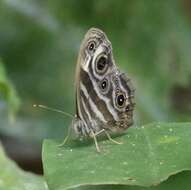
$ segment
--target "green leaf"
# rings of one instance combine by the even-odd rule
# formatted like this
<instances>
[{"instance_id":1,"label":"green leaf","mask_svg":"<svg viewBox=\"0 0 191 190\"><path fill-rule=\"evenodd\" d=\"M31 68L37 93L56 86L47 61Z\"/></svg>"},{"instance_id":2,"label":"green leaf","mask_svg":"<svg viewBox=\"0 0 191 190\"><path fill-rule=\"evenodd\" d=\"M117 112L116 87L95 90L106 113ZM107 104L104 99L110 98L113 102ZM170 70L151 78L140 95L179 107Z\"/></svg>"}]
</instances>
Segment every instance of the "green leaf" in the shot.
<instances>
[{"instance_id":1,"label":"green leaf","mask_svg":"<svg viewBox=\"0 0 191 190\"><path fill-rule=\"evenodd\" d=\"M189 170L191 169L191 150L189 146L191 142L191 123L154 123L139 127L133 127L128 130L126 135L116 138L116 140L123 142L123 145L118 145L114 144L108 140L99 142L102 151L99 155L96 151L94 144L85 142L73 142L63 147L59 147L57 142L50 140L45 140L43 147L43 160L45 177L51 190L58 190L90 185L106 185L110 184L131 185L146 187L159 184L170 176L182 171Z\"/></svg>"},{"instance_id":2,"label":"green leaf","mask_svg":"<svg viewBox=\"0 0 191 190\"><path fill-rule=\"evenodd\" d=\"M150 187L131 186L121 185L108 185L90 186L85 186L77 188L74 189L79 190L99 190L97 189L102 190L173 190L182 190L182 189L186 190L190 190L190 184L191 176L191 172L185 171L186 172L182 172L176 175L171 176L167 181L165 181L159 185Z\"/></svg>"},{"instance_id":3,"label":"green leaf","mask_svg":"<svg viewBox=\"0 0 191 190\"><path fill-rule=\"evenodd\" d=\"M3 64L0 59L0 101L5 101L7 103L9 111L11 117L15 114L19 107L20 103L20 99L19 99L15 90L12 83L10 81L7 77Z\"/></svg>"},{"instance_id":4,"label":"green leaf","mask_svg":"<svg viewBox=\"0 0 191 190\"><path fill-rule=\"evenodd\" d=\"M0 166L1 170L0 175L0 189L5 190L46 190L48 189L46 183L43 179L42 177L32 174L28 172L25 172L18 168L18 166L12 161L8 159L5 155L3 150L1 146L0 147Z\"/></svg>"}]
</instances>

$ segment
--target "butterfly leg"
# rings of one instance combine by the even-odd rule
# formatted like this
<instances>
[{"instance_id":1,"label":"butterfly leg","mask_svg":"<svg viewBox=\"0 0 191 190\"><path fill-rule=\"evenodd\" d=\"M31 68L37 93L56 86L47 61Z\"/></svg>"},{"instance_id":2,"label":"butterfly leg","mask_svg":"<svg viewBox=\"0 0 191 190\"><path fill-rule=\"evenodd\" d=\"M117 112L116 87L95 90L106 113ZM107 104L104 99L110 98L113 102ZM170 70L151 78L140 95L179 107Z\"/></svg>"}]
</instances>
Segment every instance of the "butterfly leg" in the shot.
<instances>
[{"instance_id":1,"label":"butterfly leg","mask_svg":"<svg viewBox=\"0 0 191 190\"><path fill-rule=\"evenodd\" d=\"M110 141L116 144L120 144L119 145L124 143L120 142L119 142L113 139L110 135L105 129L104 131L106 135Z\"/></svg>"},{"instance_id":2,"label":"butterfly leg","mask_svg":"<svg viewBox=\"0 0 191 190\"><path fill-rule=\"evenodd\" d=\"M124 144L121 142L119 142L113 139L112 138L108 132L104 129L101 130L96 133L95 132L95 136L96 136L104 132L105 132L105 133L109 140L116 144Z\"/></svg>"},{"instance_id":3,"label":"butterfly leg","mask_svg":"<svg viewBox=\"0 0 191 190\"><path fill-rule=\"evenodd\" d=\"M69 136L69 133L65 138L63 142L57 146L61 147L64 146L68 140Z\"/></svg>"},{"instance_id":4,"label":"butterfly leg","mask_svg":"<svg viewBox=\"0 0 191 190\"><path fill-rule=\"evenodd\" d=\"M70 125L68 128L67 135L62 143L57 146L61 147L64 146L68 140L71 134L72 127ZM74 122L72 119L72 126Z\"/></svg>"},{"instance_id":5,"label":"butterfly leg","mask_svg":"<svg viewBox=\"0 0 191 190\"><path fill-rule=\"evenodd\" d=\"M100 134L106 130L104 129L101 130L96 133L95 132L95 136L96 136Z\"/></svg>"},{"instance_id":6,"label":"butterfly leg","mask_svg":"<svg viewBox=\"0 0 191 190\"><path fill-rule=\"evenodd\" d=\"M97 141L96 135L91 129L90 138L91 136L94 140L97 152L101 153L99 152L101 152Z\"/></svg>"}]
</instances>

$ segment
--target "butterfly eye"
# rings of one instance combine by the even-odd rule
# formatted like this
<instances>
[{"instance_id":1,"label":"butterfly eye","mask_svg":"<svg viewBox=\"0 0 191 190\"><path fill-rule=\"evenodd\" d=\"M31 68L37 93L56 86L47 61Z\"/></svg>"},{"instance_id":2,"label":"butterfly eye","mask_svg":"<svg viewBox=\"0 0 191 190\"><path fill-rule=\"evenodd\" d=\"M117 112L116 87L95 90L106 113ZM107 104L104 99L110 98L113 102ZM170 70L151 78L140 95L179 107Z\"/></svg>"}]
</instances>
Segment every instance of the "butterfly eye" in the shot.
<instances>
[{"instance_id":1,"label":"butterfly eye","mask_svg":"<svg viewBox=\"0 0 191 190\"><path fill-rule=\"evenodd\" d=\"M96 46L94 41L93 41L89 44L88 49L90 52L94 50L95 49L95 45Z\"/></svg>"},{"instance_id":2,"label":"butterfly eye","mask_svg":"<svg viewBox=\"0 0 191 190\"><path fill-rule=\"evenodd\" d=\"M121 108L125 105L125 98L124 94L121 93L117 95L116 98L116 102L118 107Z\"/></svg>"},{"instance_id":3,"label":"butterfly eye","mask_svg":"<svg viewBox=\"0 0 191 190\"><path fill-rule=\"evenodd\" d=\"M100 57L99 57L96 62L96 68L97 72L102 74L103 73L105 72L108 66L108 61L106 56L104 55Z\"/></svg>"}]
</instances>

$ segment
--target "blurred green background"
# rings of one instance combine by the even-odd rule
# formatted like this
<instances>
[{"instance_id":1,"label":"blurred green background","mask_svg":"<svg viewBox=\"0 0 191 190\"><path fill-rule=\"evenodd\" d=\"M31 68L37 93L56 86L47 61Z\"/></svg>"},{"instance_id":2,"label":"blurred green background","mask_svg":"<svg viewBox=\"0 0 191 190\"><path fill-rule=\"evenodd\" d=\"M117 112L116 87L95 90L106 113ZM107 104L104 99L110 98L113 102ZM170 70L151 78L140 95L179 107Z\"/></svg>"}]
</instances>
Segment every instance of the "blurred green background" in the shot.
<instances>
[{"instance_id":1,"label":"blurred green background","mask_svg":"<svg viewBox=\"0 0 191 190\"><path fill-rule=\"evenodd\" d=\"M41 143L44 138L64 138L66 130L70 123L70 119L56 113L32 108L32 104L43 104L60 109L73 114L75 113L74 100L74 74L79 47L85 33L91 27L97 27L105 31L113 45L114 57L118 66L131 77L136 89L136 108L134 116L135 126L155 121L170 121L174 122L185 121L191 121L191 4L189 0L168 0L164 1L142 0L68 0L0 0L0 126L0 137L9 155L19 163L23 168L40 173L42 172L40 156L41 148Z\"/></svg>"}]
</instances>

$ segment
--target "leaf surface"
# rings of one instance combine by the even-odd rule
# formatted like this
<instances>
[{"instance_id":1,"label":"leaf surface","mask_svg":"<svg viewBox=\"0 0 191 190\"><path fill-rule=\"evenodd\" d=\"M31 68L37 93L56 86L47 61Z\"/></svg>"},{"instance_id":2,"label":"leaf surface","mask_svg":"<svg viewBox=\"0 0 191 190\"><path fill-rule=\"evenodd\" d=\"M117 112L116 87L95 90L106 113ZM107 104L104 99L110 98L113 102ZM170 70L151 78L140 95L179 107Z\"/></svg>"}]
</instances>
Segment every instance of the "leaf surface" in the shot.
<instances>
[{"instance_id":1,"label":"leaf surface","mask_svg":"<svg viewBox=\"0 0 191 190\"><path fill-rule=\"evenodd\" d=\"M191 123L153 123L140 127L133 127L128 130L126 135L117 138L115 139L124 143L121 145L117 145L108 140L100 141L99 145L102 151L101 153L97 153L94 144L84 142L72 142L64 147L59 147L57 142L50 140L45 140L43 147L43 159L45 176L50 189L54 190L58 190L72 188L89 185L120 185L133 185L145 187L159 184L170 176L182 171L189 170L191 169L191 150L189 146L191 142Z\"/></svg>"}]
</instances>

